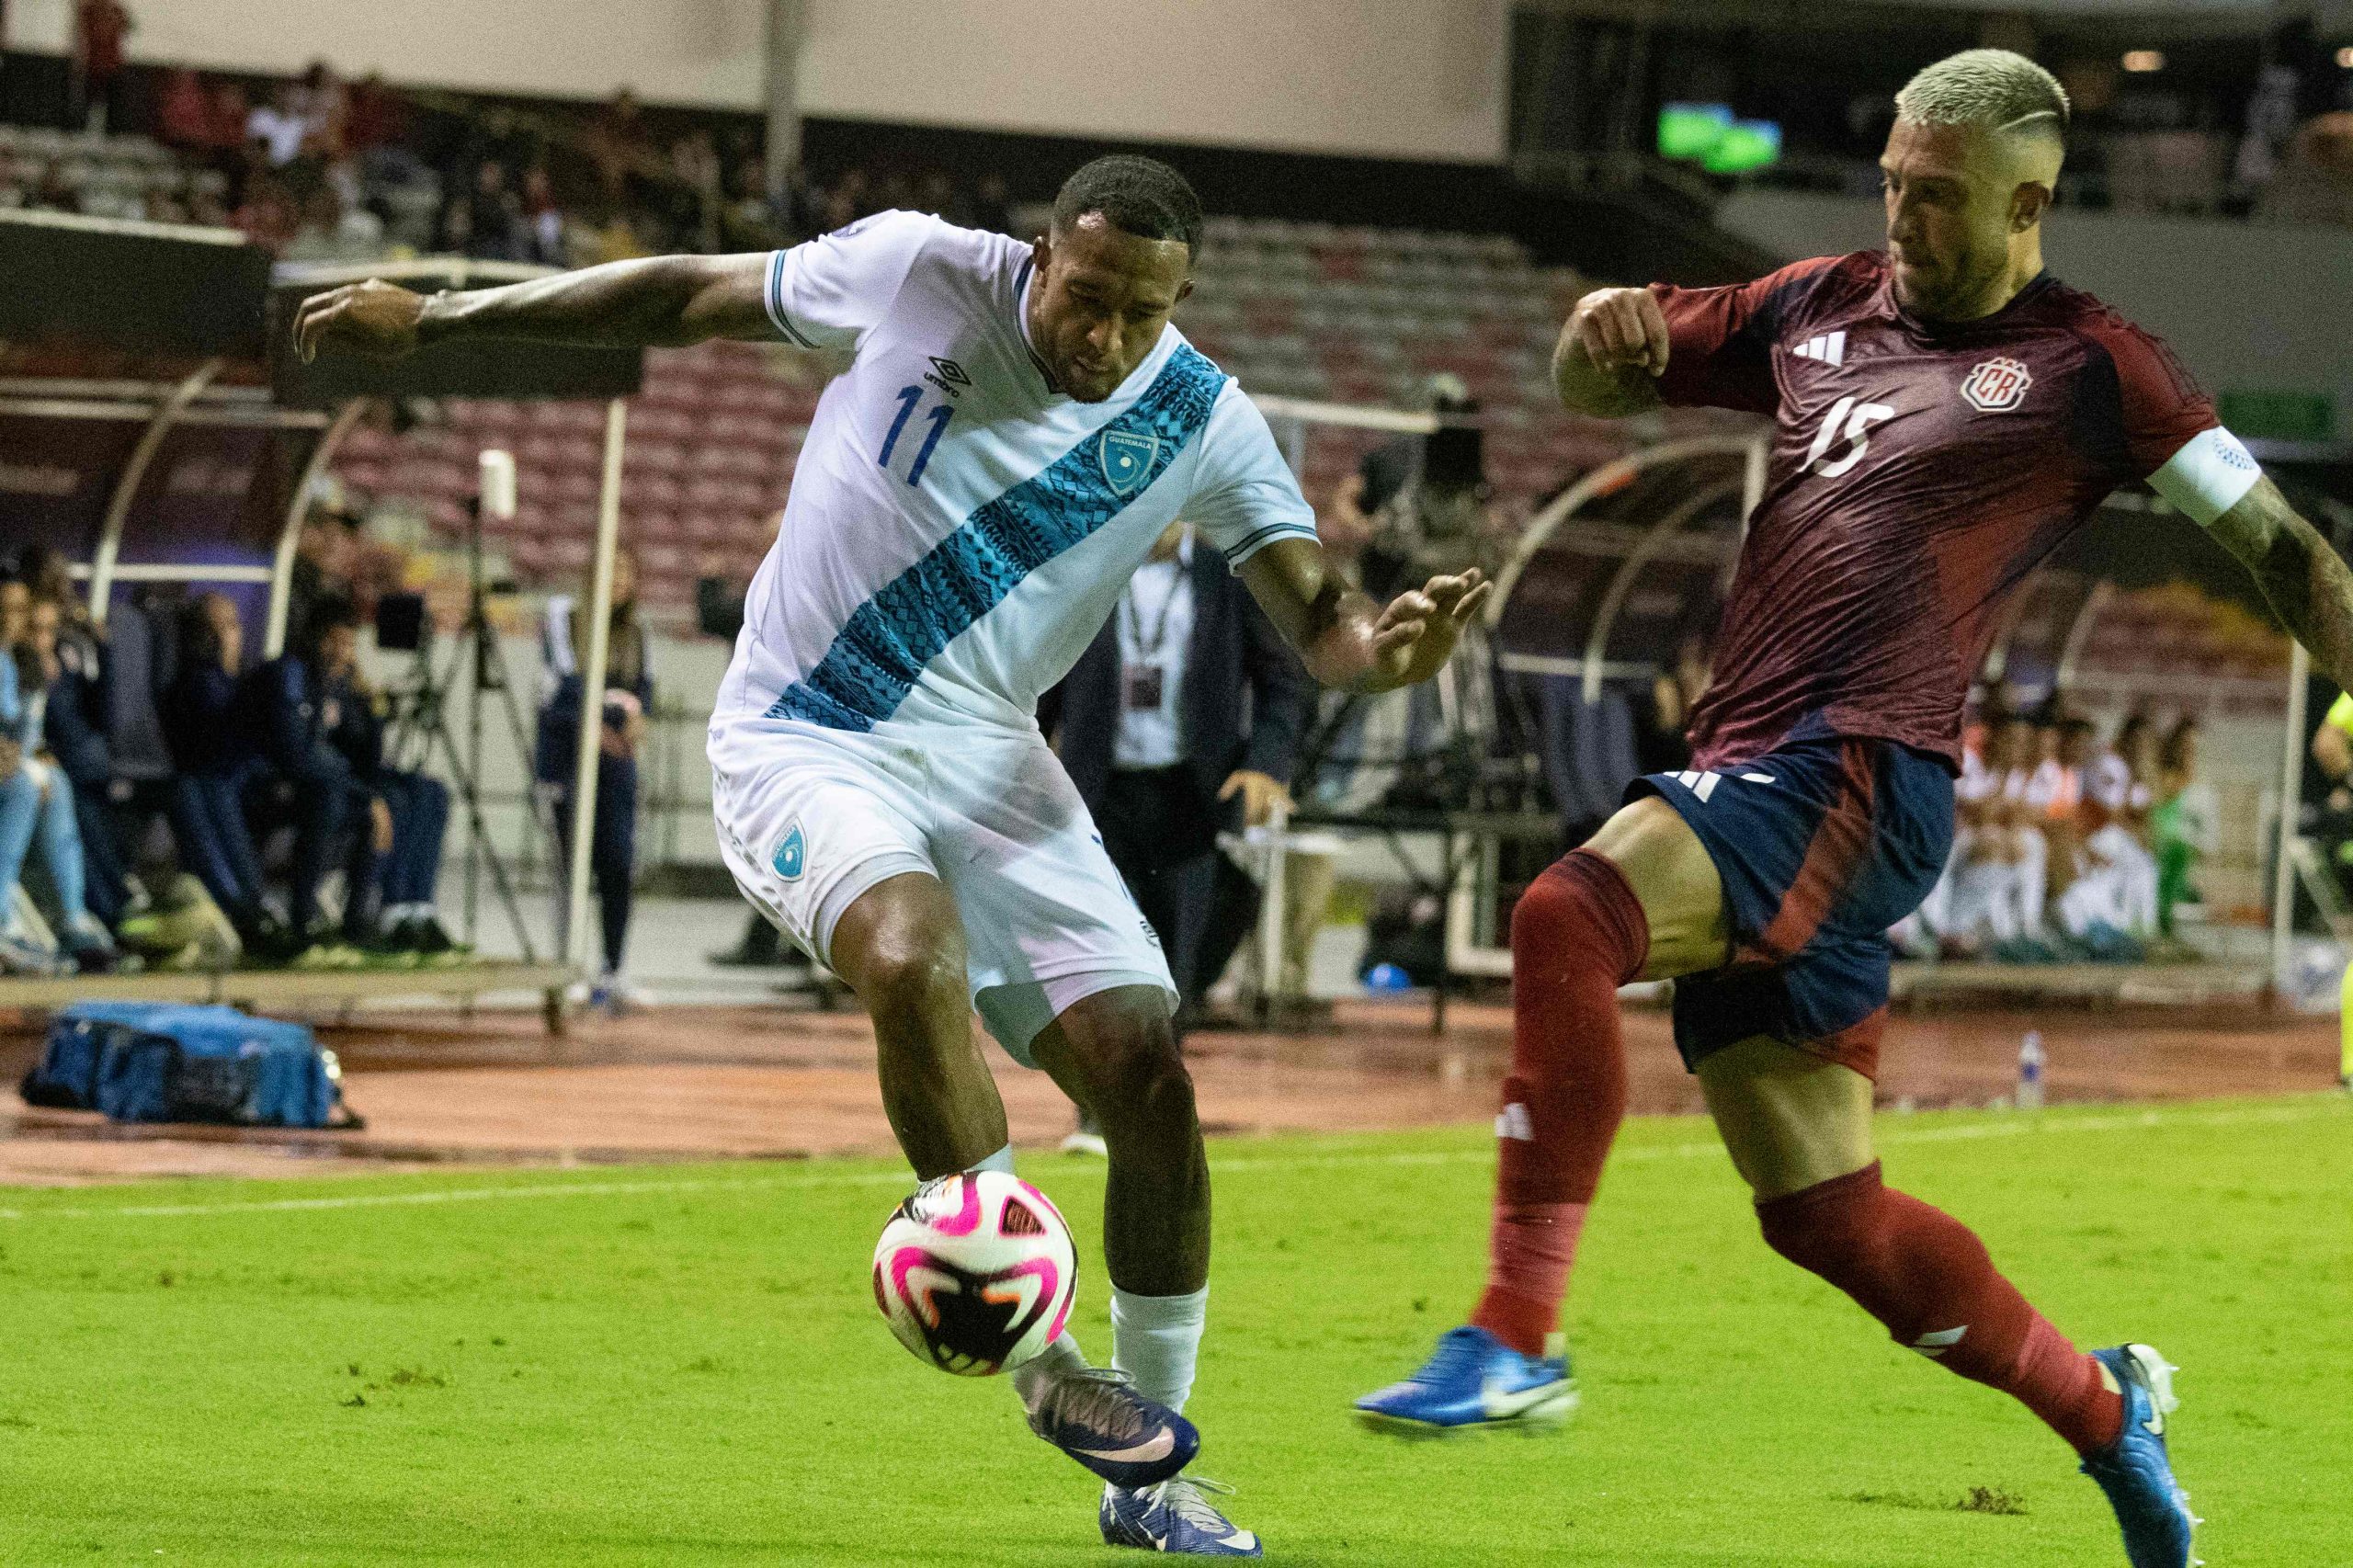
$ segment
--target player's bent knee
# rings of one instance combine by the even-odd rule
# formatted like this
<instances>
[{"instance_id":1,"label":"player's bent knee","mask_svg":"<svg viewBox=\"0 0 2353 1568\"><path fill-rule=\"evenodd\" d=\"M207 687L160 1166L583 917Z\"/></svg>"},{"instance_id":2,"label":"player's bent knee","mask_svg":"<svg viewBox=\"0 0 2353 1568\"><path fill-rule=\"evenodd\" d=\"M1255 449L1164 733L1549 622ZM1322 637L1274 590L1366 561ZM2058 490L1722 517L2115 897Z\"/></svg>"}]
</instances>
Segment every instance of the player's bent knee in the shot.
<instances>
[{"instance_id":1,"label":"player's bent knee","mask_svg":"<svg viewBox=\"0 0 2353 1568\"><path fill-rule=\"evenodd\" d=\"M1194 1085L1166 1020L1139 1017L1122 1019L1116 1027L1093 1032L1086 1043L1086 1073L1092 1088L1094 1108L1108 1132L1124 1124L1165 1130L1190 1129L1197 1118Z\"/></svg>"},{"instance_id":2,"label":"player's bent knee","mask_svg":"<svg viewBox=\"0 0 2353 1568\"><path fill-rule=\"evenodd\" d=\"M917 1017L949 1010L961 1012L965 1003L965 977L962 963L948 963L938 952L894 949L869 955L853 986L861 1001L878 1022Z\"/></svg>"}]
</instances>

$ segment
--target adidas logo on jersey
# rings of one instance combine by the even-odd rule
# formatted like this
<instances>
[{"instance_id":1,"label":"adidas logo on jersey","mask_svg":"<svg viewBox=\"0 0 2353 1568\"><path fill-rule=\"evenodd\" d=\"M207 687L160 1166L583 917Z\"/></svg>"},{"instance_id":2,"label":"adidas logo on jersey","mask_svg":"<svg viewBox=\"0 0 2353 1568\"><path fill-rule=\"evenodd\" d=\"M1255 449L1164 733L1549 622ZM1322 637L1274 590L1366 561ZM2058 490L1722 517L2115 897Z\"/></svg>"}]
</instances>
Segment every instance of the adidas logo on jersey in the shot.
<instances>
[{"instance_id":1,"label":"adidas logo on jersey","mask_svg":"<svg viewBox=\"0 0 2353 1568\"><path fill-rule=\"evenodd\" d=\"M1534 1139L1531 1119L1527 1107L1523 1103L1512 1102L1506 1104L1495 1119L1495 1134L1497 1138L1533 1142Z\"/></svg>"},{"instance_id":2,"label":"adidas logo on jersey","mask_svg":"<svg viewBox=\"0 0 2353 1568\"><path fill-rule=\"evenodd\" d=\"M1796 356L1814 359L1834 366L1842 365L1847 335L1844 329L1807 339L1792 351Z\"/></svg>"}]
</instances>

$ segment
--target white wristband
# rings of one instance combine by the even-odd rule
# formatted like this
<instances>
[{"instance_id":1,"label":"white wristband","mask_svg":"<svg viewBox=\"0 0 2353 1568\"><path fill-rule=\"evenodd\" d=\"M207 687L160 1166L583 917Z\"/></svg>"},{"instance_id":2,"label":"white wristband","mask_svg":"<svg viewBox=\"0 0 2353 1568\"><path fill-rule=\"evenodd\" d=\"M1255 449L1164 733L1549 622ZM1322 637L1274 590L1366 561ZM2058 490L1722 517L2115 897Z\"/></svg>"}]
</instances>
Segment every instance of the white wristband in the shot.
<instances>
[{"instance_id":1,"label":"white wristband","mask_svg":"<svg viewBox=\"0 0 2353 1568\"><path fill-rule=\"evenodd\" d=\"M2178 510L2206 528L2238 502L2262 475L2260 468L2240 441L2226 429L2218 426L2202 431L2183 444L2164 465L2147 478L2151 487Z\"/></svg>"}]
</instances>

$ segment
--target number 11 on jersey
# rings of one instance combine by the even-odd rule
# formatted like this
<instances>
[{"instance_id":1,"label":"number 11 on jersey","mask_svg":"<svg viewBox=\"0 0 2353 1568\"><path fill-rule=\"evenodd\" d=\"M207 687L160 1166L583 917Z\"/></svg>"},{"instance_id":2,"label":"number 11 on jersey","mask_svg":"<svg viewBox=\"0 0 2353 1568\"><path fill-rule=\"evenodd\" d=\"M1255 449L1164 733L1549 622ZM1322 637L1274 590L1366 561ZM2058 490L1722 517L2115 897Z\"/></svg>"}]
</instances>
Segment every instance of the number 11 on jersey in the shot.
<instances>
[{"instance_id":1,"label":"number 11 on jersey","mask_svg":"<svg viewBox=\"0 0 2353 1568\"><path fill-rule=\"evenodd\" d=\"M941 402L925 416L930 426L904 477L909 486L918 485L924 471L955 412L954 405ZM878 454L878 463L887 469L901 435L923 396L922 385L908 385L897 394L901 405Z\"/></svg>"}]
</instances>

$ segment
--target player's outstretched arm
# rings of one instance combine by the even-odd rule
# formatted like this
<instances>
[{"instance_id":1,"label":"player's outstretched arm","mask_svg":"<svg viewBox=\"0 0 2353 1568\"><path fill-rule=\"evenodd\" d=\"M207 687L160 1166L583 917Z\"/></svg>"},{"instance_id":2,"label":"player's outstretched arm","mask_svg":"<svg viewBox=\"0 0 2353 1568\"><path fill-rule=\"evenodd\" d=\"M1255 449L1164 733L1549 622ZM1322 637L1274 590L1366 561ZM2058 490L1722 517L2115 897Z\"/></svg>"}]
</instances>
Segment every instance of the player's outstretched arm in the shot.
<instances>
[{"instance_id":1,"label":"player's outstretched arm","mask_svg":"<svg viewBox=\"0 0 2353 1568\"><path fill-rule=\"evenodd\" d=\"M2259 479L2240 499L2208 525L2212 535L2245 565L2283 625L2309 651L2323 672L2341 687L2353 689L2353 571L2307 519L2299 515L2268 477Z\"/></svg>"},{"instance_id":2,"label":"player's outstretched arm","mask_svg":"<svg viewBox=\"0 0 2353 1568\"><path fill-rule=\"evenodd\" d=\"M1645 288L1605 288L1585 295L1573 309L1558 340L1552 358L1553 381L1561 403L1570 411L1597 417L1619 417L1659 407L1662 401L1655 381L1667 366L1669 347L1668 327L1657 299Z\"/></svg>"},{"instance_id":3,"label":"player's outstretched arm","mask_svg":"<svg viewBox=\"0 0 2353 1568\"><path fill-rule=\"evenodd\" d=\"M455 338L502 339L613 347L682 346L715 337L766 339L777 335L763 305L768 256L751 253L727 256L673 256L607 264L497 288L423 295L378 279L347 285L305 299L297 312L294 327L296 349L307 363L323 351L392 359L430 343Z\"/></svg>"},{"instance_id":4,"label":"player's outstretched arm","mask_svg":"<svg viewBox=\"0 0 2353 1568\"><path fill-rule=\"evenodd\" d=\"M1434 676L1450 655L1463 628L1477 612L1492 587L1475 568L1456 575L1433 577L1420 589L1403 593L1384 609L1335 572L1321 544L1303 539L1285 539L1269 544L1250 557L1239 570L1246 585L1308 670L1322 685L1358 693L1374 693L1415 684Z\"/></svg>"}]
</instances>

